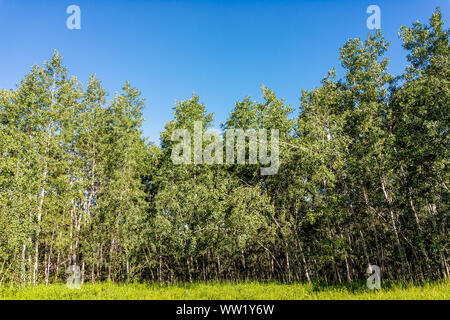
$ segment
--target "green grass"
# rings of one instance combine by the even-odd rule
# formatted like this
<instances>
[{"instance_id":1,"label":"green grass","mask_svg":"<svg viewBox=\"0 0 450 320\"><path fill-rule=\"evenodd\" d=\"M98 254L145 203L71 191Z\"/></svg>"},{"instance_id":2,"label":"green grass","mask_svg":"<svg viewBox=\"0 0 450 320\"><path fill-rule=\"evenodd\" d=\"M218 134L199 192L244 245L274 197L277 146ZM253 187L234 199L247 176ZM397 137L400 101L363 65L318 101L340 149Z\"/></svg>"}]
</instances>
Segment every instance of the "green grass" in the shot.
<instances>
[{"instance_id":1,"label":"green grass","mask_svg":"<svg viewBox=\"0 0 450 320\"><path fill-rule=\"evenodd\" d=\"M357 282L333 286L306 284L285 284L252 282L244 283L217 283L207 284L201 283L172 285L146 284L135 283L131 284L124 284L102 283L93 285L89 283L84 284L80 289L69 290L64 284L55 284L47 286L41 285L34 287L6 286L0 287L0 299L35 299L52 300L57 299L93 300L97 299L114 300L140 299L173 300L197 300L201 299L214 300L218 299L223 300L249 299L262 300L280 299L284 300L313 299L327 299L331 300L342 299L422 299L450 299L450 285L448 281L418 284L383 283L381 291L372 292L367 289L364 282Z\"/></svg>"}]
</instances>

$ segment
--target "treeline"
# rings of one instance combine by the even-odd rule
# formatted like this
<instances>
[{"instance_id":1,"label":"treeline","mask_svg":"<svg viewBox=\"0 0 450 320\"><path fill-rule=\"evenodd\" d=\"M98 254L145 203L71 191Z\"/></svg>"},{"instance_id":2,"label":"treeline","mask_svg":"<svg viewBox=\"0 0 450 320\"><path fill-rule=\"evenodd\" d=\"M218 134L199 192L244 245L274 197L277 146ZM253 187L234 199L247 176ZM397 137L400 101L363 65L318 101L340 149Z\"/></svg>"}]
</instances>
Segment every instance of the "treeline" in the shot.
<instances>
[{"instance_id":1,"label":"treeline","mask_svg":"<svg viewBox=\"0 0 450 320\"><path fill-rule=\"evenodd\" d=\"M170 157L174 143L170 137L175 129L186 128L193 131L193 121L201 121L206 130L214 120L197 96L175 104L175 119L166 124L159 146L146 142L141 133L143 102L139 91L128 84L107 103L107 94L94 75L85 89L74 76L69 78L58 53L42 66L35 66L14 90L0 90L0 283L49 283L66 280L66 267L75 264L81 266L85 281L159 281L258 280L343 282L366 278L365 271L369 263L379 265L385 279L427 280L449 277L449 132L450 80L448 32L445 28L438 8L427 26L419 23L401 29L400 36L408 53L409 66L403 75L394 77L388 73L388 60L383 57L389 46L379 31L365 40L351 39L339 50L345 77L337 81L333 69L313 91L303 91L298 116L293 118L294 109L276 96L272 90L262 87L262 102L254 102L248 97L237 103L221 129L278 129L280 140L280 167L277 175L262 176L259 165L174 165Z\"/></svg>"}]
</instances>

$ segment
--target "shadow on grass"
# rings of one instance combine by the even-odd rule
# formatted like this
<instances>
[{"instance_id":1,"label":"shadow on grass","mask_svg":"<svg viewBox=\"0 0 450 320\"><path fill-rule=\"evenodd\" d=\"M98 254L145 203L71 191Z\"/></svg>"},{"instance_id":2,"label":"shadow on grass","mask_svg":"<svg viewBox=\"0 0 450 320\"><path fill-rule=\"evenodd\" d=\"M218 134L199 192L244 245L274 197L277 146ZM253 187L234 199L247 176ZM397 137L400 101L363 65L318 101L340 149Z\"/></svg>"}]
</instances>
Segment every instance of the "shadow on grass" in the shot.
<instances>
[{"instance_id":1,"label":"shadow on grass","mask_svg":"<svg viewBox=\"0 0 450 320\"><path fill-rule=\"evenodd\" d=\"M313 293L314 292L323 292L333 290L340 291L344 291L355 294L367 292L368 290L365 279L356 281L333 284L323 282L319 283L311 283ZM423 282L401 281L396 281L388 280L381 283L381 290L386 290L387 291L395 289L407 289L413 287L418 287L423 288L433 283L432 282Z\"/></svg>"}]
</instances>

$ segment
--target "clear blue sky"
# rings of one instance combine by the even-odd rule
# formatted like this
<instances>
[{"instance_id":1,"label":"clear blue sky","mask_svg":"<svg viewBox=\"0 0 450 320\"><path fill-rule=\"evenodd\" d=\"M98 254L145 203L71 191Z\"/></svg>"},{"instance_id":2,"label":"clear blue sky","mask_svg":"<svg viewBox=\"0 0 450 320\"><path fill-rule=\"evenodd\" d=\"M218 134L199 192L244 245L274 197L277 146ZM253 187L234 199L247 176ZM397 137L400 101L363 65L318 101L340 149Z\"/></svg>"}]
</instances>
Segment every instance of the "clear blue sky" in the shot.
<instances>
[{"instance_id":1,"label":"clear blue sky","mask_svg":"<svg viewBox=\"0 0 450 320\"><path fill-rule=\"evenodd\" d=\"M417 20L425 22L437 6L441 7L445 20L449 19L450 0L415 0L294 1L220 1L56 0L0 0L0 88L13 88L34 64L40 64L51 57L55 48L62 54L70 75L75 75L85 84L90 74L96 73L111 96L128 80L142 92L147 101L145 112L144 135L157 143L165 123L171 119L175 101L189 98L193 92L199 94L209 111L215 113L215 128L224 121L236 102L248 95L257 100L261 98L260 87L263 83L297 109L302 88L311 89L316 86L331 67L337 67L339 77L339 48L348 38L359 37L366 38L368 33L366 8L373 3L381 7L381 30L392 43L388 56L391 60L390 73L399 74L405 68L405 53L397 36L399 27ZM81 9L81 30L66 29L66 7L76 3Z\"/></svg>"}]
</instances>

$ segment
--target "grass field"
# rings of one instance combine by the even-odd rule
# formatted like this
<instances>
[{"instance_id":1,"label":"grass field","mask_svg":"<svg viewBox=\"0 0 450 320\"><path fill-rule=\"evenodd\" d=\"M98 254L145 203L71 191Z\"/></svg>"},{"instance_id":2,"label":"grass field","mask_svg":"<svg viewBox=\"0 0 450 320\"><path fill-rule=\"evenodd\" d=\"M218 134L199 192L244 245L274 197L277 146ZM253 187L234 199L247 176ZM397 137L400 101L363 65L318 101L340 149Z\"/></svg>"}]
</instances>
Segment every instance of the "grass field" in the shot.
<instances>
[{"instance_id":1,"label":"grass field","mask_svg":"<svg viewBox=\"0 0 450 320\"><path fill-rule=\"evenodd\" d=\"M372 292L367 289L364 282L358 282L335 286L330 286L307 284L293 284L259 283L255 282L245 283L218 283L206 284L200 283L172 285L146 284L123 284L103 283L94 285L86 283L79 289L68 289L65 284L58 284L47 286L26 287L4 286L0 287L0 299L15 299L20 300L24 299L63 300L93 300L97 299L112 300L136 300L140 299L159 300L236 300L240 299L271 300L327 299L331 300L350 299L441 299L450 300L450 285L448 281L433 283L428 283L419 285L391 283L384 283L380 291Z\"/></svg>"}]
</instances>

